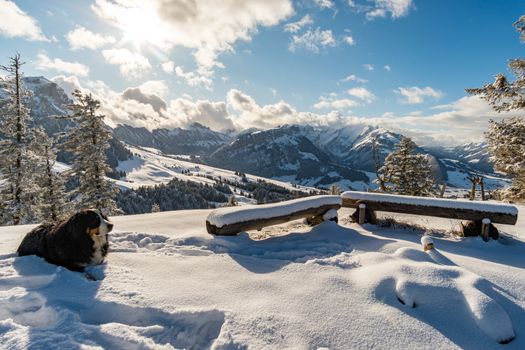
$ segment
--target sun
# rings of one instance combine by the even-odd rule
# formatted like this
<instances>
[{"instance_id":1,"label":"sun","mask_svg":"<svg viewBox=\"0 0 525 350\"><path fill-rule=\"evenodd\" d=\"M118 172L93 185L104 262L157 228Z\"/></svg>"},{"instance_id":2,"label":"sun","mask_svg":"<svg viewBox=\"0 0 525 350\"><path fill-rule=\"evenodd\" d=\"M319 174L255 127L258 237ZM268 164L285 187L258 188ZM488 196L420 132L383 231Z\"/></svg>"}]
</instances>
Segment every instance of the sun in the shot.
<instances>
[{"instance_id":1,"label":"sun","mask_svg":"<svg viewBox=\"0 0 525 350\"><path fill-rule=\"evenodd\" d=\"M126 8L118 17L118 21L123 32L123 41L131 42L138 46L149 43L152 44L161 44L165 35L163 29L162 21L159 17L154 7L149 2L145 2L137 6Z\"/></svg>"}]
</instances>

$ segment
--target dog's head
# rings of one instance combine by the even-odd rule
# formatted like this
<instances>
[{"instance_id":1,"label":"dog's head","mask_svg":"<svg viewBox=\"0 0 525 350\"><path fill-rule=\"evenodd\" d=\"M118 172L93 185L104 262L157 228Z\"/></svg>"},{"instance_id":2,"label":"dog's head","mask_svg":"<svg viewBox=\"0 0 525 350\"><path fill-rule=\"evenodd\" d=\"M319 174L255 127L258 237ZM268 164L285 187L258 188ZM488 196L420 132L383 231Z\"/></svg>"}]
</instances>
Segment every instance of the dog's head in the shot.
<instances>
[{"instance_id":1,"label":"dog's head","mask_svg":"<svg viewBox=\"0 0 525 350\"><path fill-rule=\"evenodd\" d=\"M82 211L75 214L69 219L67 224L72 232L80 232L88 234L94 236L105 235L111 231L113 227L113 225L109 220L106 215L97 209L88 209Z\"/></svg>"}]
</instances>

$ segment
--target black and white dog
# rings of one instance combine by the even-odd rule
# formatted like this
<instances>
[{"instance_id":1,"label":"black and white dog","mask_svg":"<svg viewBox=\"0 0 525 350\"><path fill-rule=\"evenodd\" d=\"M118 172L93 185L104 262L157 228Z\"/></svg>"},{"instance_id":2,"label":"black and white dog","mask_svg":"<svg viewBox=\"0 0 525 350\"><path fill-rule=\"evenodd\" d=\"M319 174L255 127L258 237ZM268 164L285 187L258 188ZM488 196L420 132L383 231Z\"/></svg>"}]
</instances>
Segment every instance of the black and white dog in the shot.
<instances>
[{"instance_id":1,"label":"black and white dog","mask_svg":"<svg viewBox=\"0 0 525 350\"><path fill-rule=\"evenodd\" d=\"M108 233L112 230L113 225L103 213L95 209L89 209L77 213L73 215L68 219L59 223L49 224L42 224L34 229L25 236L17 251L19 256L32 255L36 255L43 258L50 263L63 266L74 271L82 271L86 266L102 264L108 251Z\"/></svg>"}]
</instances>

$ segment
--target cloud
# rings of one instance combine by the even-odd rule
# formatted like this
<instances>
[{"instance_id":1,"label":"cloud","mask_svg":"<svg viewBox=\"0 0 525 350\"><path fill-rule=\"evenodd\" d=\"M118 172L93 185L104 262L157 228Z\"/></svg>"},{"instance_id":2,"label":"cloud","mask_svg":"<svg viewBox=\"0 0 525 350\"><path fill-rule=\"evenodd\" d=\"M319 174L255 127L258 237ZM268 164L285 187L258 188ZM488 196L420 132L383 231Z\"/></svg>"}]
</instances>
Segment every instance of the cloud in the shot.
<instances>
[{"instance_id":1,"label":"cloud","mask_svg":"<svg viewBox=\"0 0 525 350\"><path fill-rule=\"evenodd\" d=\"M83 64L76 62L68 62L63 60L59 58L51 59L45 54L38 54L35 63L37 69L47 71L55 71L63 73L70 74L83 77L88 75L89 71L89 67Z\"/></svg>"},{"instance_id":2,"label":"cloud","mask_svg":"<svg viewBox=\"0 0 525 350\"><path fill-rule=\"evenodd\" d=\"M34 18L28 15L17 6L14 2L7 0L0 0L0 35L10 38L17 37L21 37L31 41L50 41L43 35L42 31L37 22Z\"/></svg>"},{"instance_id":3,"label":"cloud","mask_svg":"<svg viewBox=\"0 0 525 350\"><path fill-rule=\"evenodd\" d=\"M250 96L237 89L231 89L227 95L227 102L228 108L231 112L231 118L237 130L241 130L252 127L257 128L271 128L279 125L290 124L325 125L339 125L344 122L339 112L333 111L326 114L319 114L308 112L300 112L284 101L279 101L278 103L261 106Z\"/></svg>"},{"instance_id":4,"label":"cloud","mask_svg":"<svg viewBox=\"0 0 525 350\"><path fill-rule=\"evenodd\" d=\"M343 37L343 41L347 44L351 46L356 44L355 43L355 42L352 36L348 35Z\"/></svg>"},{"instance_id":5,"label":"cloud","mask_svg":"<svg viewBox=\"0 0 525 350\"><path fill-rule=\"evenodd\" d=\"M314 108L319 109L327 109L336 110L340 111L343 110L347 111L354 107L359 106L359 104L357 101L345 98L340 99L336 99L332 97L321 96L318 101L314 106Z\"/></svg>"},{"instance_id":6,"label":"cloud","mask_svg":"<svg viewBox=\"0 0 525 350\"><path fill-rule=\"evenodd\" d=\"M142 76L148 72L152 68L150 63L148 59L140 54L139 53L135 53L123 48L115 49L103 50L102 54L107 62L114 65L118 65L121 74L125 77L129 79L138 78Z\"/></svg>"},{"instance_id":7,"label":"cloud","mask_svg":"<svg viewBox=\"0 0 525 350\"><path fill-rule=\"evenodd\" d=\"M196 87L201 86L209 90L211 90L212 81L210 71L200 73L196 72L185 72L183 68L179 66L175 67L175 72L177 76L185 80L188 85L192 87Z\"/></svg>"},{"instance_id":8,"label":"cloud","mask_svg":"<svg viewBox=\"0 0 525 350\"><path fill-rule=\"evenodd\" d=\"M371 71L375 70L374 69L374 66L370 64L364 64L363 66L366 70Z\"/></svg>"},{"instance_id":9,"label":"cloud","mask_svg":"<svg viewBox=\"0 0 525 350\"><path fill-rule=\"evenodd\" d=\"M73 30L67 33L65 37L69 44L72 50L86 49L85 48L94 50L108 44L116 43L116 39L112 36L106 36L96 33L90 31L84 27L78 26Z\"/></svg>"},{"instance_id":10,"label":"cloud","mask_svg":"<svg viewBox=\"0 0 525 350\"><path fill-rule=\"evenodd\" d=\"M337 45L337 43L333 35L331 30L321 30L319 27L314 30L308 30L301 35L292 35L292 41L289 46L289 50L293 52L299 48L303 48L309 50L313 52L318 53L321 47L333 47Z\"/></svg>"},{"instance_id":11,"label":"cloud","mask_svg":"<svg viewBox=\"0 0 525 350\"><path fill-rule=\"evenodd\" d=\"M364 87L357 87L347 90L346 92L348 95L356 97L366 102L366 103L370 103L377 98L376 97L376 96L366 88Z\"/></svg>"},{"instance_id":12,"label":"cloud","mask_svg":"<svg viewBox=\"0 0 525 350\"><path fill-rule=\"evenodd\" d=\"M233 45L239 41L250 41L252 37L260 26L274 26L293 14L292 0L225 0L221 1L209 0L152 0L148 1L126 0L96 0L92 8L97 15L122 30L124 35L134 34L130 39L140 39L142 44L147 44L168 52L176 46L186 47L193 50L193 54L197 67L196 74L203 75L210 78L215 67L221 67L218 57L221 53L234 51Z\"/></svg>"},{"instance_id":13,"label":"cloud","mask_svg":"<svg viewBox=\"0 0 525 350\"><path fill-rule=\"evenodd\" d=\"M313 24L314 22L310 15L305 15L303 18L298 21L289 23L285 25L284 26L284 30L285 32L296 33L302 29L304 27Z\"/></svg>"},{"instance_id":14,"label":"cloud","mask_svg":"<svg viewBox=\"0 0 525 350\"><path fill-rule=\"evenodd\" d=\"M194 102L190 100L182 98L179 98L170 102L169 113L176 118L180 126L188 126L196 122L200 123L213 129L224 131L234 129L235 127L232 121L225 102L214 102L206 100L199 100Z\"/></svg>"},{"instance_id":15,"label":"cloud","mask_svg":"<svg viewBox=\"0 0 525 350\"><path fill-rule=\"evenodd\" d=\"M175 63L172 61L167 61L162 63L161 62L161 67L164 72L170 74L174 72L175 68Z\"/></svg>"},{"instance_id":16,"label":"cloud","mask_svg":"<svg viewBox=\"0 0 525 350\"><path fill-rule=\"evenodd\" d=\"M313 0L314 4L318 7L322 9L330 9L335 7L334 2L331 0Z\"/></svg>"},{"instance_id":17,"label":"cloud","mask_svg":"<svg viewBox=\"0 0 525 350\"><path fill-rule=\"evenodd\" d=\"M73 98L73 92L76 90L82 90L82 89L81 85L77 76L68 76L61 75L51 78L51 81L55 83L64 90L64 91L68 96L69 98Z\"/></svg>"},{"instance_id":18,"label":"cloud","mask_svg":"<svg viewBox=\"0 0 525 350\"><path fill-rule=\"evenodd\" d=\"M440 91L427 86L428 87L420 88L415 86L413 87L400 87L393 91L401 95L405 98L400 103L407 104L420 104L424 102L427 97L435 99L440 99L444 94Z\"/></svg>"},{"instance_id":19,"label":"cloud","mask_svg":"<svg viewBox=\"0 0 525 350\"><path fill-rule=\"evenodd\" d=\"M340 81L343 82L347 82L354 81L360 83L367 83L368 81L368 80L360 78L353 74L352 74L350 75L349 75L345 78Z\"/></svg>"},{"instance_id":20,"label":"cloud","mask_svg":"<svg viewBox=\"0 0 525 350\"><path fill-rule=\"evenodd\" d=\"M384 65L384 67L383 68L387 71L391 71L391 69L390 65Z\"/></svg>"},{"instance_id":21,"label":"cloud","mask_svg":"<svg viewBox=\"0 0 525 350\"><path fill-rule=\"evenodd\" d=\"M412 0L371 0L375 3L373 7L367 11L366 16L368 20L372 20L376 18L385 18L390 13L390 17L396 19L407 15L412 7L413 7Z\"/></svg>"}]
</instances>

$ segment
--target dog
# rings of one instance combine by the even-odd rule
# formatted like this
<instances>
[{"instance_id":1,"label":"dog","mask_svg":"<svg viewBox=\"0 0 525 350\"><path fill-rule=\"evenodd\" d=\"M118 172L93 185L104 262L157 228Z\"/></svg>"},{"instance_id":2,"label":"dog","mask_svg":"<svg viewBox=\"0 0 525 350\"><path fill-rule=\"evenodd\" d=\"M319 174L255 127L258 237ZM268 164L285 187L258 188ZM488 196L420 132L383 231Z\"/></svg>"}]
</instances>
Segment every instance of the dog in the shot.
<instances>
[{"instance_id":1,"label":"dog","mask_svg":"<svg viewBox=\"0 0 525 350\"><path fill-rule=\"evenodd\" d=\"M103 213L96 209L87 209L73 215L68 219L58 223L48 223L42 224L31 231L26 235L17 250L18 256L36 255L43 258L50 263L57 265L63 266L73 271L77 271L81 272L88 266L101 264L104 260L108 252L108 233L113 229L113 225Z\"/></svg>"}]
</instances>

